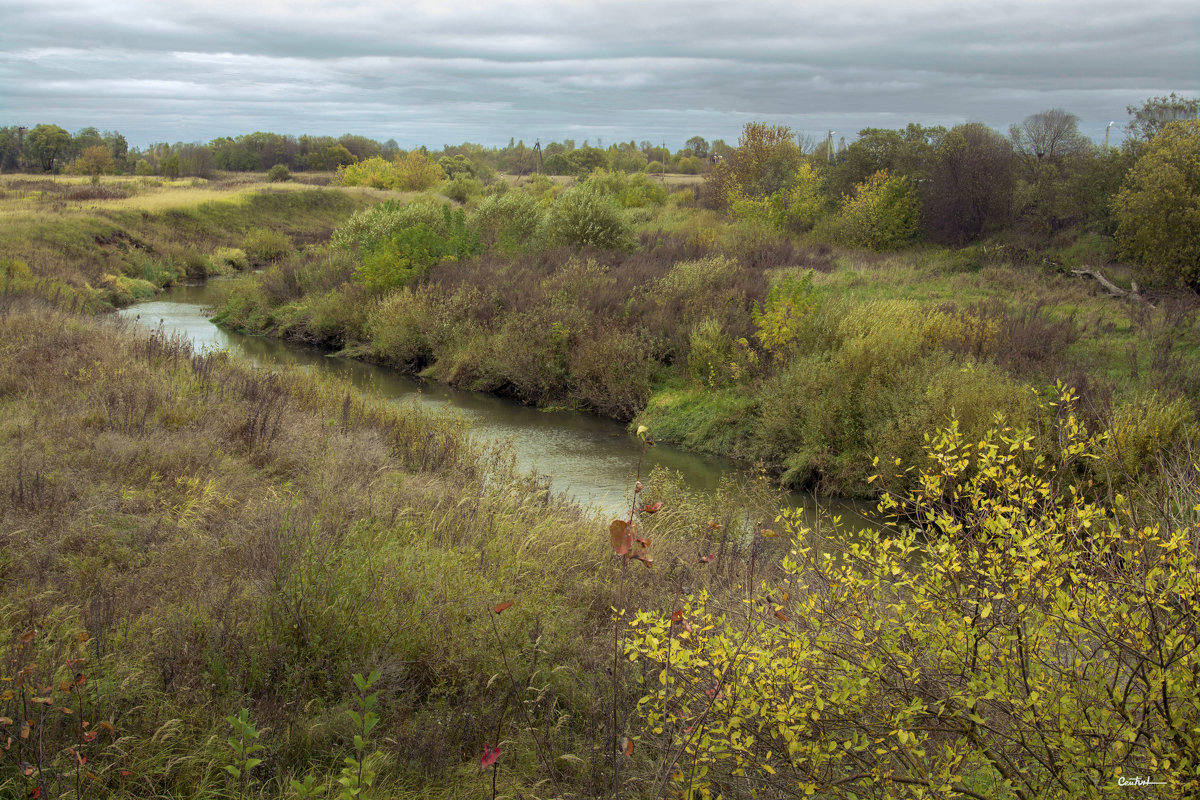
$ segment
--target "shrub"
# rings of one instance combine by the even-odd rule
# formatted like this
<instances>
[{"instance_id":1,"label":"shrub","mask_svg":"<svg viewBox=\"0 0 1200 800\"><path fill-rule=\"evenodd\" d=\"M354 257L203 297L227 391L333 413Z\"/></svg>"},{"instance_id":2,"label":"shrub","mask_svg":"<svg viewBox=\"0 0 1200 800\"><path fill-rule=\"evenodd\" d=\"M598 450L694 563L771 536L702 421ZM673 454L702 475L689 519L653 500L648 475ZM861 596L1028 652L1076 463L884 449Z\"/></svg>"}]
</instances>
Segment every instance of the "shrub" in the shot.
<instances>
[{"instance_id":1,"label":"shrub","mask_svg":"<svg viewBox=\"0 0 1200 800\"><path fill-rule=\"evenodd\" d=\"M855 186L852 195L844 197L838 213L825 230L827 236L840 243L880 250L896 249L914 238L919 231L920 217L920 204L915 188L907 177L891 177L886 170L881 170Z\"/></svg>"},{"instance_id":2,"label":"shrub","mask_svg":"<svg viewBox=\"0 0 1200 800\"><path fill-rule=\"evenodd\" d=\"M445 185L442 190L443 195L460 203L466 203L472 198L480 195L483 191L483 185L481 181L473 177L470 172L458 172Z\"/></svg>"},{"instance_id":3,"label":"shrub","mask_svg":"<svg viewBox=\"0 0 1200 800\"><path fill-rule=\"evenodd\" d=\"M426 191L447 178L445 172L427 155L419 150L414 150L396 158L395 163L395 170L396 180L394 188L404 191Z\"/></svg>"},{"instance_id":4,"label":"shrub","mask_svg":"<svg viewBox=\"0 0 1200 800\"><path fill-rule=\"evenodd\" d=\"M363 186L379 189L393 189L400 188L401 179L399 170L397 165L378 156L374 156L359 162L340 166L338 168L339 182L345 186Z\"/></svg>"},{"instance_id":5,"label":"shrub","mask_svg":"<svg viewBox=\"0 0 1200 800\"><path fill-rule=\"evenodd\" d=\"M601 194L585 183L565 191L551 208L545 224L548 241L553 244L579 248L587 246L609 249L632 250L637 243L631 226L614 200Z\"/></svg>"},{"instance_id":6,"label":"shrub","mask_svg":"<svg viewBox=\"0 0 1200 800\"><path fill-rule=\"evenodd\" d=\"M511 253L530 246L536 243L536 236L544 216L541 206L533 196L524 192L514 191L486 197L469 217L470 227L478 234L484 246L494 247L502 252Z\"/></svg>"},{"instance_id":7,"label":"shrub","mask_svg":"<svg viewBox=\"0 0 1200 800\"><path fill-rule=\"evenodd\" d=\"M291 180L291 173L286 164L275 164L267 171L267 180L271 182L285 182Z\"/></svg>"},{"instance_id":8,"label":"shrub","mask_svg":"<svg viewBox=\"0 0 1200 800\"><path fill-rule=\"evenodd\" d=\"M1134 524L1122 508L1085 500L1075 483L1077 464L1099 456L1100 442L1081 425L1066 391L1047 414L1046 436L1062 446L1060 459L1035 458L1041 438L998 418L975 438L953 421L929 436L920 462L888 465L884 485L906 467L919 470L912 492L886 495L881 505L895 525L882 530L834 530L815 543L798 510L780 517L791 543L781 561L782 576L748 588L750 614L728 615L702 591L665 613L639 612L632 624L629 657L642 663L647 689L638 706L649 748L664 755L664 784L674 763L695 764L690 776L675 779L692 794L705 795L734 780L749 794L829 797L952 796L1050 798L1102 797L1123 775L1154 775L1170 796L1191 796L1200 786L1197 776L1200 656L1191 633L1200 621L1200 572L1191 532ZM704 736L696 736L684 720L703 719Z\"/></svg>"},{"instance_id":9,"label":"shrub","mask_svg":"<svg viewBox=\"0 0 1200 800\"><path fill-rule=\"evenodd\" d=\"M481 248L478 238L466 226L464 212L460 209L454 211L447 205L442 207L441 225L436 227L424 221L401 225L394 231L389 239L378 243L363 254L363 261L357 273L358 279L370 292L384 292L424 278L435 264L444 259L458 259L477 253ZM428 204L412 204L419 210Z\"/></svg>"},{"instance_id":10,"label":"shrub","mask_svg":"<svg viewBox=\"0 0 1200 800\"><path fill-rule=\"evenodd\" d=\"M722 386L729 382L732 374L731 369L734 359L734 341L722 328L720 322L712 317L706 317L692 328L690 333L687 366L690 377L699 384L714 388Z\"/></svg>"},{"instance_id":11,"label":"shrub","mask_svg":"<svg viewBox=\"0 0 1200 800\"><path fill-rule=\"evenodd\" d=\"M248 232L243 239L241 248L252 266L258 267L274 263L290 255L295 250L290 237L283 233L265 228L254 228Z\"/></svg>"},{"instance_id":12,"label":"shrub","mask_svg":"<svg viewBox=\"0 0 1200 800\"><path fill-rule=\"evenodd\" d=\"M244 271L250 268L249 258L244 250L237 248L217 248L209 258L217 274L227 274L231 271Z\"/></svg>"}]
</instances>

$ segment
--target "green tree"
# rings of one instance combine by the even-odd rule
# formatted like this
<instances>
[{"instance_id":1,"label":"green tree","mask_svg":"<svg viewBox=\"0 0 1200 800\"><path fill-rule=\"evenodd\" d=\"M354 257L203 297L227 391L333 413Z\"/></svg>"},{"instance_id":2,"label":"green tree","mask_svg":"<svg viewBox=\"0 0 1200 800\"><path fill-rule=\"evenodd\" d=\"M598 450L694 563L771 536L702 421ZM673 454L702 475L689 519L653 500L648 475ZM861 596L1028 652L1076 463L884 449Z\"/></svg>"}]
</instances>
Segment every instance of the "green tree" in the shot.
<instances>
[{"instance_id":1,"label":"green tree","mask_svg":"<svg viewBox=\"0 0 1200 800\"><path fill-rule=\"evenodd\" d=\"M60 159L68 154L72 145L72 138L70 133L59 126L50 124L39 124L27 133L25 144L25 151L37 166L46 172L54 171Z\"/></svg>"},{"instance_id":2,"label":"green tree","mask_svg":"<svg viewBox=\"0 0 1200 800\"><path fill-rule=\"evenodd\" d=\"M21 132L16 126L0 127L0 172L7 171L19 170L21 150Z\"/></svg>"},{"instance_id":3,"label":"green tree","mask_svg":"<svg viewBox=\"0 0 1200 800\"><path fill-rule=\"evenodd\" d=\"M707 159L709 154L709 144L702 136L693 136L687 140L685 146L692 156L702 159Z\"/></svg>"},{"instance_id":4,"label":"green tree","mask_svg":"<svg viewBox=\"0 0 1200 800\"><path fill-rule=\"evenodd\" d=\"M79 174L90 175L97 179L100 175L112 173L116 167L110 148L103 143L85 148L72 166L72 170Z\"/></svg>"},{"instance_id":5,"label":"green tree","mask_svg":"<svg viewBox=\"0 0 1200 800\"><path fill-rule=\"evenodd\" d=\"M1114 199L1113 206L1117 224L1116 239L1120 254L1135 263L1152 279L1165 284L1184 285L1200 291L1200 121L1168 123L1147 145L1144 152L1129 172L1124 186Z\"/></svg>"}]
</instances>

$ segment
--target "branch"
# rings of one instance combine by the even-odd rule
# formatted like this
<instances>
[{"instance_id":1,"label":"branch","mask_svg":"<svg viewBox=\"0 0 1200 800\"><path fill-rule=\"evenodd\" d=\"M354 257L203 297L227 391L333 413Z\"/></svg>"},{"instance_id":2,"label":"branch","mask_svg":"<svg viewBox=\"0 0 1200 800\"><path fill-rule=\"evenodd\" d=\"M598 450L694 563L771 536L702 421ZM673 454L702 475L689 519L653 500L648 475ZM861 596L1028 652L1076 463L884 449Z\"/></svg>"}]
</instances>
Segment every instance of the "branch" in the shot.
<instances>
[{"instance_id":1,"label":"branch","mask_svg":"<svg viewBox=\"0 0 1200 800\"><path fill-rule=\"evenodd\" d=\"M1097 281L1111 297L1131 297L1154 307L1139 292L1136 282L1133 283L1132 291L1125 290L1110 281L1097 269L1083 267L1071 270L1071 274L1080 277L1088 277Z\"/></svg>"}]
</instances>

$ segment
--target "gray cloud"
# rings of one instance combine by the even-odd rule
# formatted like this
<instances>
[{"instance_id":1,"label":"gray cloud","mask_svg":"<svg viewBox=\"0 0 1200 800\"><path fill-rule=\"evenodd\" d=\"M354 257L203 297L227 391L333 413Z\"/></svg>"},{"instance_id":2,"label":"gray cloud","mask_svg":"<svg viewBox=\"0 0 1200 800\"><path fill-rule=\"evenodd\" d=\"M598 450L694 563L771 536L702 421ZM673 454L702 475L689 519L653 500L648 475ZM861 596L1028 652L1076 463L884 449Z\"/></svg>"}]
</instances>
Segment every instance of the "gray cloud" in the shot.
<instances>
[{"instance_id":1,"label":"gray cloud","mask_svg":"<svg viewBox=\"0 0 1200 800\"><path fill-rule=\"evenodd\" d=\"M1048 107L1063 107L1079 115L1085 132L1100 137L1108 120L1125 120L1125 106L1156 94L1200 92L1200 14L1193 2L1104 0L989 3L818 0L814 2L715 2L539 0L430 3L214 0L166 5L146 0L42 0L36 3L0 1L0 125L53 121L72 129L87 125L123 131L132 141L199 140L257 130L338 134L349 131L409 145L563 138L650 139L678 146L691 134L734 140L745 121L763 120L820 136L829 128L851 137L860 127L983 121L1001 128Z\"/></svg>"}]
</instances>

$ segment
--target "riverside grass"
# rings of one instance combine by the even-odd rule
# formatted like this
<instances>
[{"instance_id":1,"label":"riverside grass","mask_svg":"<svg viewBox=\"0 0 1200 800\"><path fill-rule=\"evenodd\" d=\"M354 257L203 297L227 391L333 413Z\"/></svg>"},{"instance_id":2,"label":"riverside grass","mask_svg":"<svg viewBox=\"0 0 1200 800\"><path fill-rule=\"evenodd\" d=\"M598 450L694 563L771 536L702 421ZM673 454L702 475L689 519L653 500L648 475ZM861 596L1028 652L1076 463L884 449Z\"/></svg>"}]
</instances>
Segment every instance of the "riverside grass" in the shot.
<instances>
[{"instance_id":1,"label":"riverside grass","mask_svg":"<svg viewBox=\"0 0 1200 800\"><path fill-rule=\"evenodd\" d=\"M353 743L354 674L380 672L376 797L477 796L481 785L475 761L501 725L505 756L498 786L507 794L535 792L546 776L534 757L532 739L508 712L509 688L492 682L507 652L518 684L534 693L528 709L554 753L558 777L573 796L592 796L607 779L608 709L614 697L608 668L612 606L666 607L678 585L733 587L747 576L738 557L716 573L695 561L701 509L664 516L661 533L650 527L660 565L617 581L602 524L549 496L539 479L515 473L508 453L472 448L460 422L362 396L344 383L295 371L270 372L234 362L222 353L195 355L186 342L9 298L0 308L0 612L6 634L1 679L32 663L29 682L57 688L67 674L86 678L68 692L55 688L53 713L36 719L43 780L55 797L73 795L73 750L86 756L92 794L121 798L238 796L242 784L226 773L228 718L245 707L267 753L248 784L252 794L285 798L290 779L332 786ZM21 745L0 754L0 795L27 796L37 784L17 767L35 760ZM28 719L29 699L19 685L15 695L0 693L0 718ZM513 601L494 638L486 616L500 600ZM636 697L632 675L615 687L623 709ZM72 722L82 718L101 734L85 743ZM730 487L728 497L747 501L760 490ZM759 495L758 515L768 519L769 494Z\"/></svg>"},{"instance_id":2,"label":"riverside grass","mask_svg":"<svg viewBox=\"0 0 1200 800\"><path fill-rule=\"evenodd\" d=\"M39 297L61 307L96 312L142 300L145 294L186 278L199 279L225 270L211 259L221 248L240 248L246 235L255 228L270 228L301 246L326 240L333 229L356 210L378 202L382 194L368 190L270 184L238 178L211 182L197 180L168 182L112 178L95 185L74 178L2 176L0 190L0 291L8 295Z\"/></svg>"}]
</instances>

